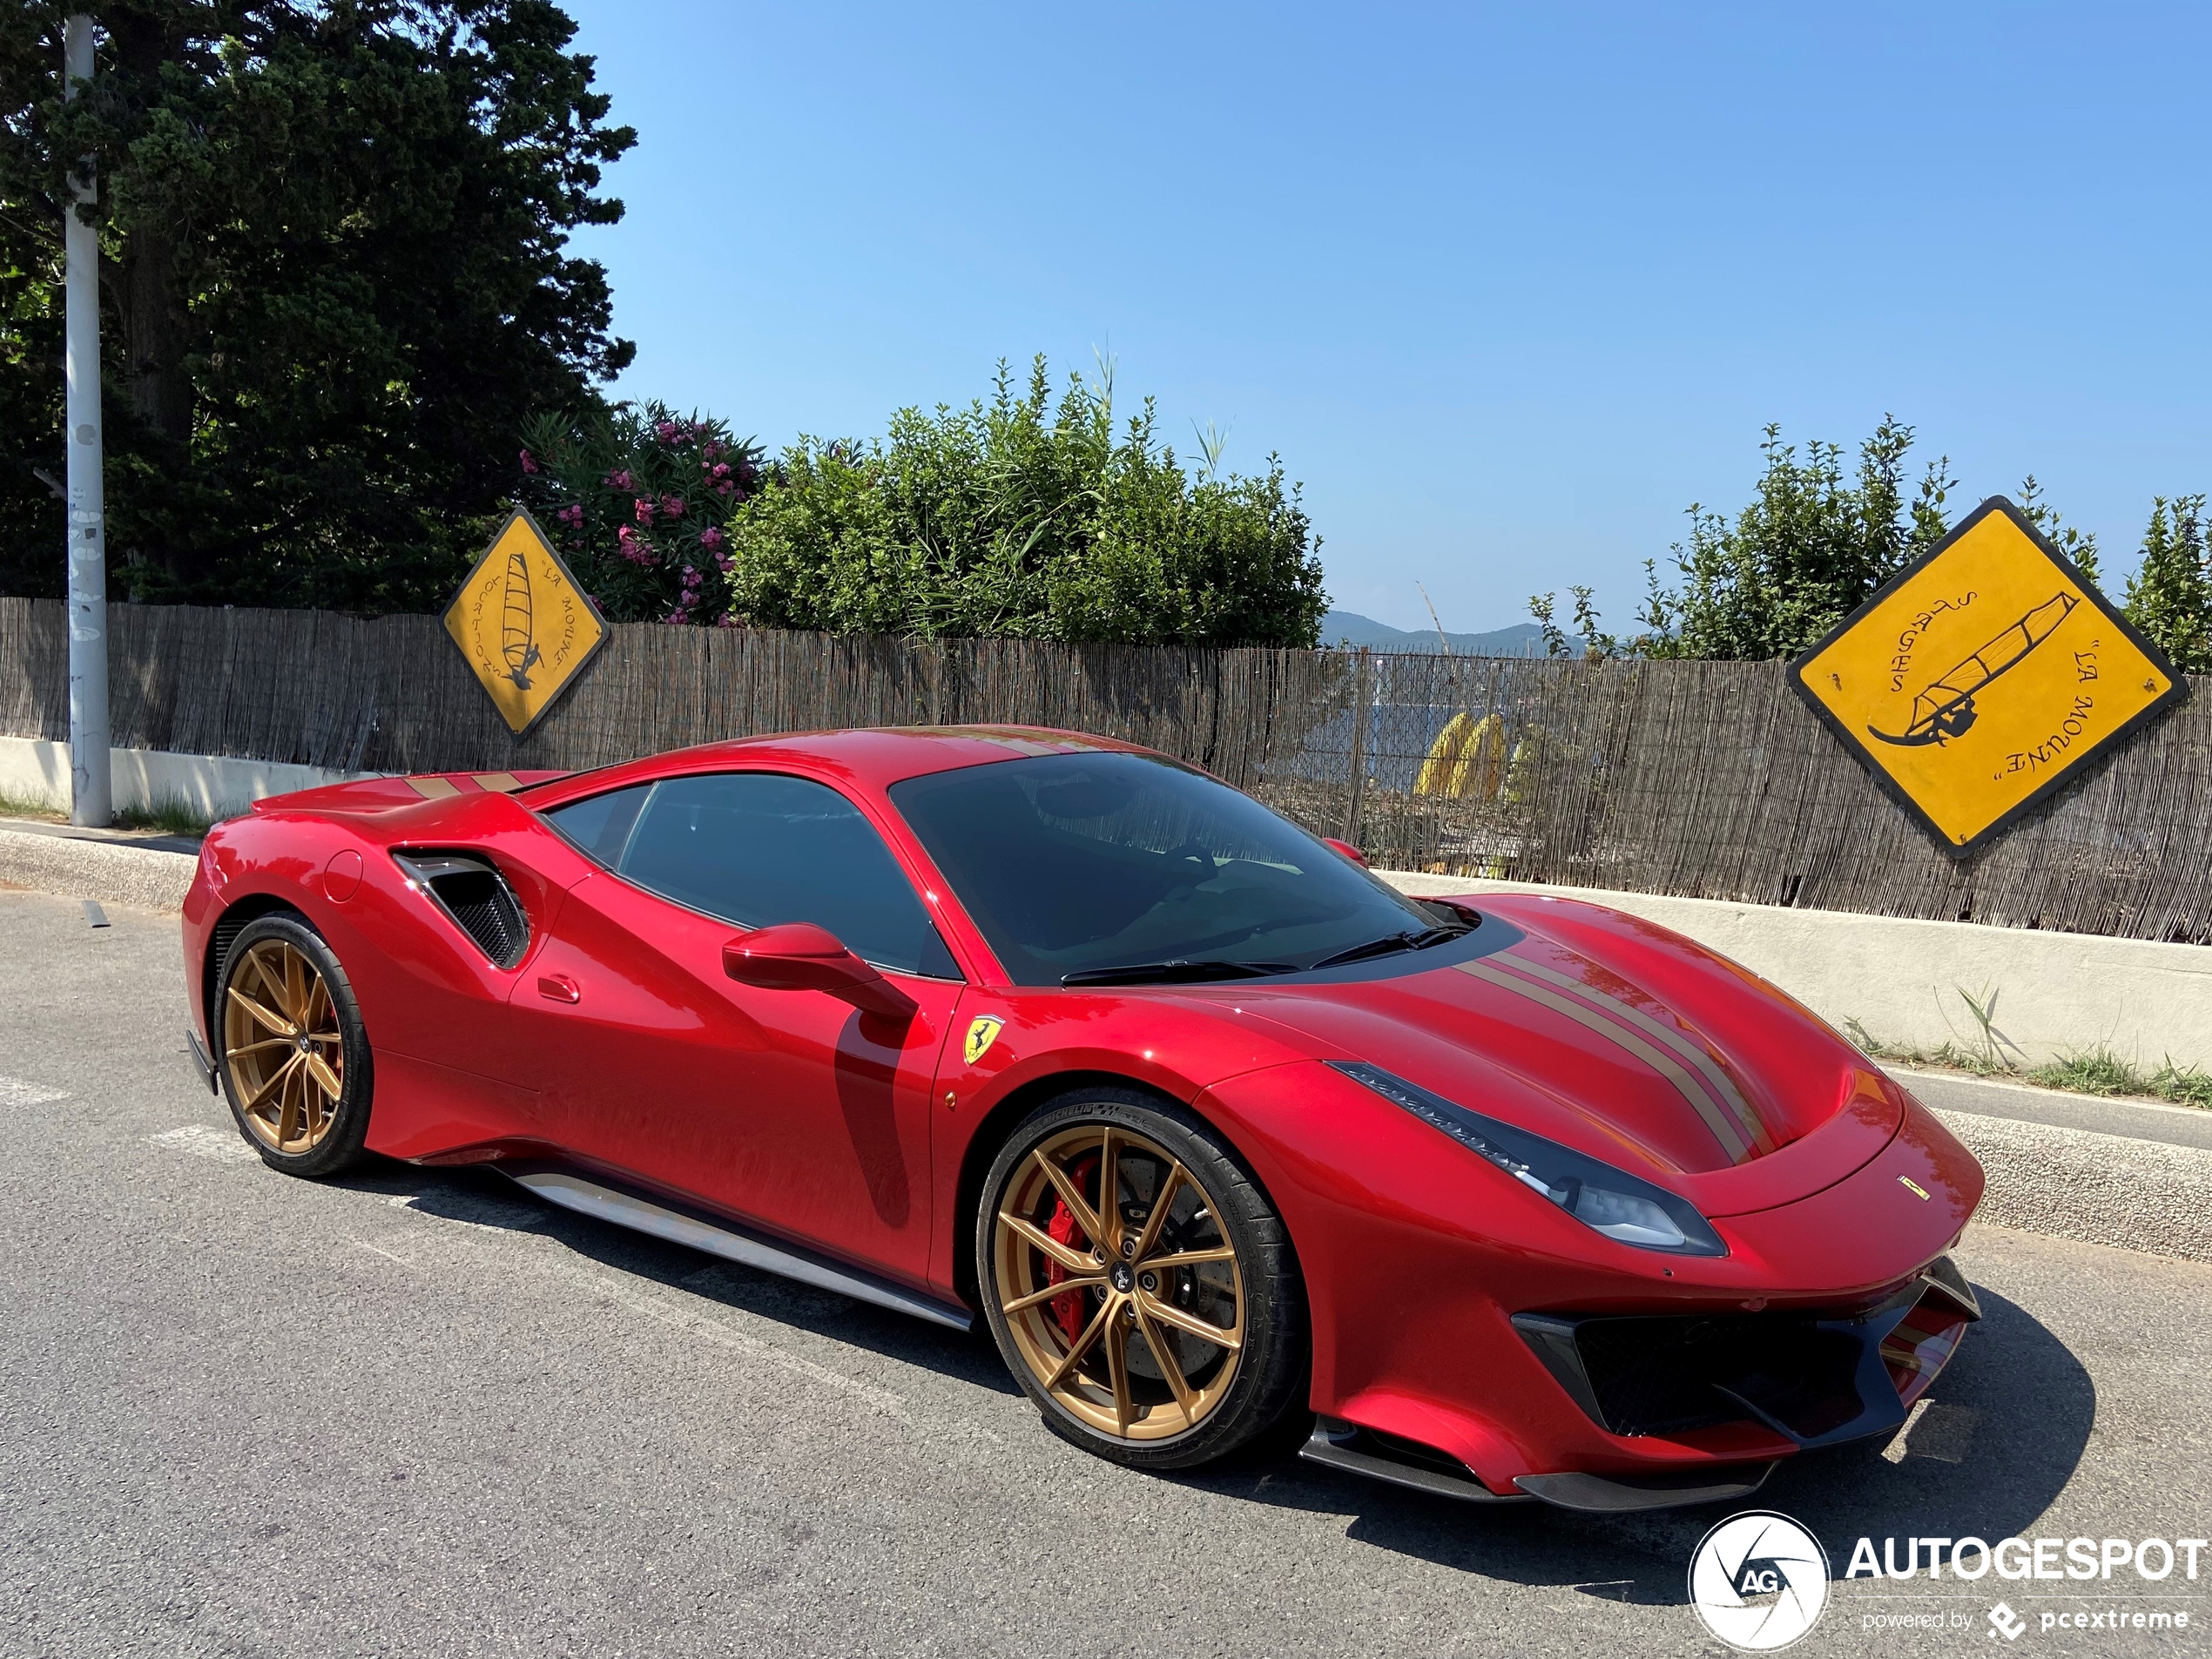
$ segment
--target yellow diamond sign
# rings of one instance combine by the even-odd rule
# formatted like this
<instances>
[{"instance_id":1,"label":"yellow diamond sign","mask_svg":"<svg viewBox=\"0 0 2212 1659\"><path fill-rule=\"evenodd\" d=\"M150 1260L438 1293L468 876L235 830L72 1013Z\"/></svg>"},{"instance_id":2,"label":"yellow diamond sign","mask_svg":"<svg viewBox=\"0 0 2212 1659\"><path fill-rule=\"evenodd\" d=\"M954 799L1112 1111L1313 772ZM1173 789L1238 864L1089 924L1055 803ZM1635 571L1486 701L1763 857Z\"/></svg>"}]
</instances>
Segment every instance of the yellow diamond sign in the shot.
<instances>
[{"instance_id":1,"label":"yellow diamond sign","mask_svg":"<svg viewBox=\"0 0 2212 1659\"><path fill-rule=\"evenodd\" d=\"M526 733L577 678L608 636L607 625L575 583L574 578L528 513L517 509L464 582L444 613L445 626L516 737Z\"/></svg>"},{"instance_id":2,"label":"yellow diamond sign","mask_svg":"<svg viewBox=\"0 0 2212 1659\"><path fill-rule=\"evenodd\" d=\"M1798 689L1829 727L1954 854L1971 852L2080 772L2088 761L2186 695L2186 682L2008 500L1988 499L1932 549L1791 666Z\"/></svg>"}]
</instances>

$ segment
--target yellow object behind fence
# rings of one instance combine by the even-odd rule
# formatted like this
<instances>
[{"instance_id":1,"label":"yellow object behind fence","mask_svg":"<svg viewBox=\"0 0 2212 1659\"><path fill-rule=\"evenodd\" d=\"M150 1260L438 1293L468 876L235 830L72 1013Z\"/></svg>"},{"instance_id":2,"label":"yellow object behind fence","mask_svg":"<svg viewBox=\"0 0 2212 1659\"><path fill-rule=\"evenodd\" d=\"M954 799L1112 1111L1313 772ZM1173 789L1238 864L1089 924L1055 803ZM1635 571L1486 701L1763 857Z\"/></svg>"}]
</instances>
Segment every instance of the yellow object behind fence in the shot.
<instances>
[{"instance_id":1,"label":"yellow object behind fence","mask_svg":"<svg viewBox=\"0 0 2212 1659\"><path fill-rule=\"evenodd\" d=\"M1466 711L1455 714L1435 739L1416 778L1415 794L1456 799L1489 799L1496 798L1504 770L1503 719L1495 712L1477 720Z\"/></svg>"}]
</instances>

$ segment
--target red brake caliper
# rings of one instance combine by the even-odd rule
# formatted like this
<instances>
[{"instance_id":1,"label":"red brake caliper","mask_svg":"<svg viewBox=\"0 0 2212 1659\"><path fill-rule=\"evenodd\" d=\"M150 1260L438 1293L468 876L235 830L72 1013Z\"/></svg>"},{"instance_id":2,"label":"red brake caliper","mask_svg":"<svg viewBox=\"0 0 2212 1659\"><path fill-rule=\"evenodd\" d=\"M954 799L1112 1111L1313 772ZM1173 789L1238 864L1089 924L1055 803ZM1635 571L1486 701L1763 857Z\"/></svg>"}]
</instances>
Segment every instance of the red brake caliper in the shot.
<instances>
[{"instance_id":1,"label":"red brake caliper","mask_svg":"<svg viewBox=\"0 0 2212 1659\"><path fill-rule=\"evenodd\" d=\"M1084 1325L1082 1292L1076 1291L1052 1299L1048 1306L1071 1345L1080 1338ZM1054 1211L1048 1224L1047 1233L1055 1242L1072 1248L1088 1248L1091 1243L1084 1236L1074 1215L1063 1199L1055 1199ZM1074 1165L1069 1172L1079 1188L1088 1184L1097 1160L1089 1157ZM1058 1263L1047 1258L1047 1284L1059 1284L1069 1275Z\"/></svg>"}]
</instances>

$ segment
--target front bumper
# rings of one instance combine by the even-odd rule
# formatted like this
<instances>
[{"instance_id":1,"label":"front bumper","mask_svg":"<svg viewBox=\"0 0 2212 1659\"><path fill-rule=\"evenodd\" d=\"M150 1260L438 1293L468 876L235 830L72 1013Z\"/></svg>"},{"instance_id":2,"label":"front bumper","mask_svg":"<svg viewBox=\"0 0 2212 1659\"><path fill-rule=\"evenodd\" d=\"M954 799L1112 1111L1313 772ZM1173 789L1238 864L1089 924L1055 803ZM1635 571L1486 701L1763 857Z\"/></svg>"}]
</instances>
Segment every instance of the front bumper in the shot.
<instances>
[{"instance_id":1,"label":"front bumper","mask_svg":"<svg viewBox=\"0 0 2212 1659\"><path fill-rule=\"evenodd\" d=\"M1955 1351L1966 1326L1981 1317L1978 1301L1956 1266L1945 1256L1873 1307L1833 1313L1785 1312L1725 1315L1598 1316L1521 1313L1511 1323L1555 1379L1595 1424L1616 1436L1674 1435L1732 1424L1756 1424L1784 1437L1799 1450L1816 1449L1894 1432Z\"/></svg>"}]
</instances>

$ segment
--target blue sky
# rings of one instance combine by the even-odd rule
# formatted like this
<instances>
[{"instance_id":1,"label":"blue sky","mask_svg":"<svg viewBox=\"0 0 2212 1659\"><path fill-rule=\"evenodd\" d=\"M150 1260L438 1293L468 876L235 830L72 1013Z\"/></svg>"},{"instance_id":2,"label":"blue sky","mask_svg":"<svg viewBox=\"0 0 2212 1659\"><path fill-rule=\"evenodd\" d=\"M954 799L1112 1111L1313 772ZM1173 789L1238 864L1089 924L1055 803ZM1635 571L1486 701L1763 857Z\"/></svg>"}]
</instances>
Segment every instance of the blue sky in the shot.
<instances>
[{"instance_id":1,"label":"blue sky","mask_svg":"<svg viewBox=\"0 0 2212 1659\"><path fill-rule=\"evenodd\" d=\"M965 401L986 389L995 360L1046 353L1063 373L1111 350L1122 397L1156 396L1166 436L1191 454L1193 421L1230 428L1224 466L1252 470L1272 448L1303 482L1336 603L1401 626L1425 625L1417 579L1455 631L1524 621L1527 593L1588 580L1625 624L1648 556L1665 557L1692 500L1734 509L1749 495L1763 423L1853 444L1892 410L1952 461L1960 508L2035 473L2066 517L2099 533L2110 582L2129 568L2152 496L2212 489L2207 300L2212 8L2114 4L1412 7L867 5L741 7L663 0L568 0L637 148L609 175L628 217L577 242L611 270L618 330L640 346L619 393L710 410L777 447L799 434L872 435L897 405Z\"/></svg>"}]
</instances>

